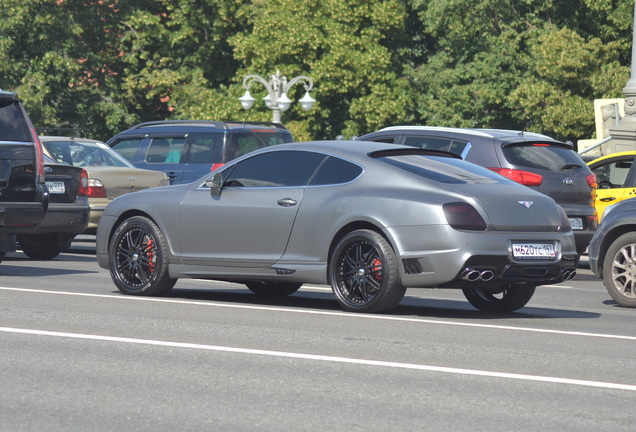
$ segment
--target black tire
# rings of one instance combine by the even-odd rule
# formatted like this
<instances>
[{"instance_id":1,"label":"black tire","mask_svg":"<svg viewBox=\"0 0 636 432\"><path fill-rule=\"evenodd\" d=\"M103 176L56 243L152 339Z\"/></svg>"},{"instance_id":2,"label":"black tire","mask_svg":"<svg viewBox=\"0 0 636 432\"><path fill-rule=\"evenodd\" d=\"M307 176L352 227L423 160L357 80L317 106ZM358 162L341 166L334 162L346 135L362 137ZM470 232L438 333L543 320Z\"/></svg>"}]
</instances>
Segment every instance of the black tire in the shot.
<instances>
[{"instance_id":1,"label":"black tire","mask_svg":"<svg viewBox=\"0 0 636 432\"><path fill-rule=\"evenodd\" d=\"M250 291L260 296L267 297L281 297L290 295L298 291L302 285L302 283L266 282L247 282L245 284Z\"/></svg>"},{"instance_id":2,"label":"black tire","mask_svg":"<svg viewBox=\"0 0 636 432\"><path fill-rule=\"evenodd\" d=\"M28 238L20 237L19 242L23 253L32 259L45 260L49 260L55 258L63 251L57 247L57 234L43 234L41 235L35 235Z\"/></svg>"},{"instance_id":3,"label":"black tire","mask_svg":"<svg viewBox=\"0 0 636 432\"><path fill-rule=\"evenodd\" d=\"M471 305L480 310L490 312L510 312L515 311L525 306L532 297L535 291L536 287L532 285L518 284L510 284L491 288L466 288L462 289L464 295Z\"/></svg>"},{"instance_id":4,"label":"black tire","mask_svg":"<svg viewBox=\"0 0 636 432\"><path fill-rule=\"evenodd\" d=\"M4 252L0 252L0 264L3 261L6 256L6 252L2 251Z\"/></svg>"},{"instance_id":5,"label":"black tire","mask_svg":"<svg viewBox=\"0 0 636 432\"><path fill-rule=\"evenodd\" d=\"M372 313L388 312L395 308L405 295L406 287L402 285L400 280L396 255L393 249L386 239L376 232L369 230L357 230L346 235L336 246L330 259L329 272L331 286L335 296L342 308L348 311Z\"/></svg>"},{"instance_id":6,"label":"black tire","mask_svg":"<svg viewBox=\"0 0 636 432\"><path fill-rule=\"evenodd\" d=\"M619 237L612 243L608 249L604 260L603 269L603 279L605 287L609 294L619 305L632 308L636 306L636 232L629 232Z\"/></svg>"},{"instance_id":7,"label":"black tire","mask_svg":"<svg viewBox=\"0 0 636 432\"><path fill-rule=\"evenodd\" d=\"M171 290L177 280L168 277L168 248L163 234L154 222L145 217L135 216L124 221L112 235L109 248L109 256L111 277L118 289L123 293L133 295L156 296L164 295Z\"/></svg>"}]
</instances>

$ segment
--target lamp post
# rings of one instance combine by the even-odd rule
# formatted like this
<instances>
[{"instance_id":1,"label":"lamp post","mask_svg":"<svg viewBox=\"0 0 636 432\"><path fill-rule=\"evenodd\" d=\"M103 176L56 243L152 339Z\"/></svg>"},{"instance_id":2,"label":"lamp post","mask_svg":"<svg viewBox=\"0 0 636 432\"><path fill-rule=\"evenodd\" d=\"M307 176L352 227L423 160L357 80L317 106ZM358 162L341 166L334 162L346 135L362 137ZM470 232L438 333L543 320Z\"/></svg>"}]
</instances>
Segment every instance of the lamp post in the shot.
<instances>
[{"instance_id":1,"label":"lamp post","mask_svg":"<svg viewBox=\"0 0 636 432\"><path fill-rule=\"evenodd\" d=\"M258 82L264 85L269 94L263 98L265 105L273 111L272 120L273 123L281 123L281 112L288 110L293 101L288 98L287 93L291 87L298 83L302 83L307 93L299 101L305 111L309 111L313 106L316 101L309 94L313 87L312 79L303 75L295 77L288 81L285 76L281 76L280 71L276 70L276 74L271 75L269 81L258 75L247 75L243 81L243 86L246 90L245 94L239 98L242 106L245 110L249 110L253 105L255 100L251 95L249 90L254 82Z\"/></svg>"},{"instance_id":2,"label":"lamp post","mask_svg":"<svg viewBox=\"0 0 636 432\"><path fill-rule=\"evenodd\" d=\"M631 75L626 85L623 89L623 93L625 97L625 115L616 126L610 128L610 134L614 143L613 152L626 151L636 149L636 2L634 8L634 23L632 43L631 70Z\"/></svg>"}]
</instances>

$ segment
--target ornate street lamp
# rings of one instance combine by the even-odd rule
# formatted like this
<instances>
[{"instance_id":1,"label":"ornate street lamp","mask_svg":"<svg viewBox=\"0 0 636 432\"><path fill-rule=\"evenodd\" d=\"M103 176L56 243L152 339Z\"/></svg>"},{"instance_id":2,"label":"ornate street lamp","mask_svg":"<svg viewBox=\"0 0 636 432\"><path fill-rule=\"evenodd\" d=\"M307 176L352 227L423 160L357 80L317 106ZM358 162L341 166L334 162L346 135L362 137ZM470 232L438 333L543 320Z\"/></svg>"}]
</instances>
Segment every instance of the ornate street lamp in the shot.
<instances>
[{"instance_id":1,"label":"ornate street lamp","mask_svg":"<svg viewBox=\"0 0 636 432\"><path fill-rule=\"evenodd\" d=\"M254 104L255 100L251 95L249 90L254 82L258 82L264 85L269 94L262 99L266 106L273 111L272 122L277 123L281 123L281 112L288 110L293 101L286 95L289 89L297 83L302 83L306 91L304 97L299 100L303 109L308 112L313 106L316 100L311 97L309 93L313 88L313 83L310 77L304 76L296 76L288 82L287 78L281 75L277 69L276 74L270 76L269 82L259 75L249 75L244 78L243 82L243 86L246 90L245 94L239 98L242 106L245 110L249 110Z\"/></svg>"}]
</instances>

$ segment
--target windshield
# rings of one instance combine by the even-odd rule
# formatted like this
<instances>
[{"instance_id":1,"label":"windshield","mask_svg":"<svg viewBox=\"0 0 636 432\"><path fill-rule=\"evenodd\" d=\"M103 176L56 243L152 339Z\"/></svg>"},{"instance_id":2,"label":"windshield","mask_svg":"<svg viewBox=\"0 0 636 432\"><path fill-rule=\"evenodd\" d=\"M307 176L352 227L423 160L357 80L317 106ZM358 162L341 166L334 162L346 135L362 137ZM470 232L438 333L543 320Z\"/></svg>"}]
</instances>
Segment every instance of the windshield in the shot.
<instances>
[{"instance_id":1,"label":"windshield","mask_svg":"<svg viewBox=\"0 0 636 432\"><path fill-rule=\"evenodd\" d=\"M117 153L103 143L73 140L65 141L48 141L43 137L42 142L44 146L54 159L61 163L65 163L70 165L79 167L98 166L125 167L134 168L134 166Z\"/></svg>"}]
</instances>

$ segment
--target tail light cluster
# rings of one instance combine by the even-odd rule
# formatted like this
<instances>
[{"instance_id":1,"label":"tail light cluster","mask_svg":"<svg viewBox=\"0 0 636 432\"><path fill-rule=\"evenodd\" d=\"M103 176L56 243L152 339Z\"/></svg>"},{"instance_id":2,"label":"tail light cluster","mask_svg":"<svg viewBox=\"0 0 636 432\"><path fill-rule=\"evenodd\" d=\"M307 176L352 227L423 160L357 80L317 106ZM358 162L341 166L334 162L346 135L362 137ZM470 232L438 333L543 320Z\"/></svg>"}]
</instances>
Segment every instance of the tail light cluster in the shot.
<instances>
[{"instance_id":1,"label":"tail light cluster","mask_svg":"<svg viewBox=\"0 0 636 432\"><path fill-rule=\"evenodd\" d=\"M86 170L82 169L80 176L80 182L78 192L78 196L87 196L89 195L88 178L88 174Z\"/></svg>"},{"instance_id":2,"label":"tail light cluster","mask_svg":"<svg viewBox=\"0 0 636 432\"><path fill-rule=\"evenodd\" d=\"M493 167L489 167L489 169L514 181L523 185L528 186L537 186L541 185L544 177L538 174L516 169L510 169Z\"/></svg>"},{"instance_id":3,"label":"tail light cluster","mask_svg":"<svg viewBox=\"0 0 636 432\"><path fill-rule=\"evenodd\" d=\"M100 180L96 179L88 178L88 198L107 198L106 190L104 186Z\"/></svg>"},{"instance_id":4,"label":"tail light cluster","mask_svg":"<svg viewBox=\"0 0 636 432\"><path fill-rule=\"evenodd\" d=\"M485 231L488 226L482 217L472 205L464 202L454 202L452 203L447 203L443 205L443 210L449 225L455 229Z\"/></svg>"}]
</instances>

